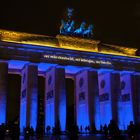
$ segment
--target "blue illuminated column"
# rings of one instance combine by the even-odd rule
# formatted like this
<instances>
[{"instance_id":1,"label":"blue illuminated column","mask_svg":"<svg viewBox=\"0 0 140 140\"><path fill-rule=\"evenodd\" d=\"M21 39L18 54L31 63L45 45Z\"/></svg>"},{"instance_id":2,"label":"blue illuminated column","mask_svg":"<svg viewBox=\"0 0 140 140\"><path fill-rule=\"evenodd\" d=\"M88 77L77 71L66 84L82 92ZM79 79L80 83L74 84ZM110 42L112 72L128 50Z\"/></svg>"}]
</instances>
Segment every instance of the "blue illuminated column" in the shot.
<instances>
[{"instance_id":1,"label":"blue illuminated column","mask_svg":"<svg viewBox=\"0 0 140 140\"><path fill-rule=\"evenodd\" d=\"M110 72L112 71L103 70L103 69L98 71L99 90L100 109L100 120L102 125L104 126L105 124L108 125L111 119L112 120L116 120L114 121L118 122L118 102L119 90L117 89L120 89L119 78L119 76L118 76L113 73Z\"/></svg>"},{"instance_id":2,"label":"blue illuminated column","mask_svg":"<svg viewBox=\"0 0 140 140\"><path fill-rule=\"evenodd\" d=\"M119 71L115 71L111 72L111 98L112 114L112 119L115 120L118 125L119 128L122 129L121 127L121 123L122 119L121 120L122 108L121 94L120 81L120 75Z\"/></svg>"},{"instance_id":3,"label":"blue illuminated column","mask_svg":"<svg viewBox=\"0 0 140 140\"><path fill-rule=\"evenodd\" d=\"M45 94L45 129L48 126L52 127L50 128L56 127L60 127L61 131L65 131L66 125L66 99L65 82L65 69L60 67L50 67L46 73L46 84L45 89L46 87Z\"/></svg>"},{"instance_id":4,"label":"blue illuminated column","mask_svg":"<svg viewBox=\"0 0 140 140\"><path fill-rule=\"evenodd\" d=\"M134 122L138 124L140 124L140 73L136 72L135 71L132 75L132 83L133 87L132 88L133 92L132 97L132 101L134 116Z\"/></svg>"},{"instance_id":5,"label":"blue illuminated column","mask_svg":"<svg viewBox=\"0 0 140 140\"><path fill-rule=\"evenodd\" d=\"M124 71L120 73L121 87L122 104L122 129L127 129L127 125L131 122L129 121L134 121L133 106L132 98L133 92L133 86L132 77L132 73L131 73L127 71Z\"/></svg>"},{"instance_id":6,"label":"blue illuminated column","mask_svg":"<svg viewBox=\"0 0 140 140\"><path fill-rule=\"evenodd\" d=\"M88 101L89 101L88 103L90 123L91 129L93 126L94 124L96 128L98 131L100 128L100 114L99 99L99 95L98 80L98 75L97 71L93 70L89 70L87 74L88 74L88 80L87 78L88 84Z\"/></svg>"},{"instance_id":7,"label":"blue illuminated column","mask_svg":"<svg viewBox=\"0 0 140 140\"><path fill-rule=\"evenodd\" d=\"M6 102L7 88L8 74L8 64L6 62L0 61L0 125L2 123L6 123Z\"/></svg>"},{"instance_id":8,"label":"blue illuminated column","mask_svg":"<svg viewBox=\"0 0 140 140\"><path fill-rule=\"evenodd\" d=\"M75 87L76 105L76 120L77 124L80 128L81 125L84 129L87 126L93 127L92 126L94 123L99 129L100 124L99 123L99 113L98 94L98 85L97 76L96 72L86 70L82 70L76 74L75 83L76 84Z\"/></svg>"},{"instance_id":9,"label":"blue illuminated column","mask_svg":"<svg viewBox=\"0 0 140 140\"><path fill-rule=\"evenodd\" d=\"M37 65L33 64L28 64L26 65L25 65L21 73L21 89L20 106L20 128L22 133L23 131L23 127L31 126L35 129L34 130L36 129L37 121L37 109L38 95L37 97L38 90L37 92L38 84L38 70Z\"/></svg>"}]
</instances>

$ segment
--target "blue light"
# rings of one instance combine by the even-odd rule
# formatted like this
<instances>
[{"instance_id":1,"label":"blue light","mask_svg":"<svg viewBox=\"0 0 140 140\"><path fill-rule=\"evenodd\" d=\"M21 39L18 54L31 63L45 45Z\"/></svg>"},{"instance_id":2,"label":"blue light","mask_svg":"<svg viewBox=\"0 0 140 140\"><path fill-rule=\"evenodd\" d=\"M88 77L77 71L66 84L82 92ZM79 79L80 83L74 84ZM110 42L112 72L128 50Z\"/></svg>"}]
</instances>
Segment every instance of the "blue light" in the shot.
<instances>
[{"instance_id":1,"label":"blue light","mask_svg":"<svg viewBox=\"0 0 140 140\"><path fill-rule=\"evenodd\" d=\"M111 71L107 69L100 69L98 73L99 89L99 95L100 103L99 101L100 111L100 116L101 124L103 127L106 123L107 126L110 122L111 119L112 121L112 111L111 96ZM108 95L107 98L104 98L107 96L102 96L104 95ZM102 86L102 82L104 83Z\"/></svg>"},{"instance_id":2,"label":"blue light","mask_svg":"<svg viewBox=\"0 0 140 140\"><path fill-rule=\"evenodd\" d=\"M23 131L23 128L26 127L26 99L21 99L20 104L20 130L23 134L24 129Z\"/></svg>"},{"instance_id":3,"label":"blue light","mask_svg":"<svg viewBox=\"0 0 140 140\"><path fill-rule=\"evenodd\" d=\"M45 128L49 125L51 127L51 131L53 127L55 127L55 120L54 119L55 119L54 116L55 116L54 109L56 109L54 108L54 102L51 101L52 102L46 103L46 108L45 108ZM46 129L45 129L46 130Z\"/></svg>"},{"instance_id":4,"label":"blue light","mask_svg":"<svg viewBox=\"0 0 140 140\"><path fill-rule=\"evenodd\" d=\"M97 130L100 130L101 121L100 120L100 110L99 101L99 97L95 96L94 99L94 104L95 112L94 110L95 115L94 116L94 120L95 126Z\"/></svg>"},{"instance_id":5,"label":"blue light","mask_svg":"<svg viewBox=\"0 0 140 140\"><path fill-rule=\"evenodd\" d=\"M0 124L7 122L6 121L6 99L2 97L1 96L0 107Z\"/></svg>"},{"instance_id":6,"label":"blue light","mask_svg":"<svg viewBox=\"0 0 140 140\"><path fill-rule=\"evenodd\" d=\"M33 130L36 130L37 122L37 105L38 107L37 101L38 103L37 96L37 91L35 86L35 90L34 88L31 94L33 96L31 97L30 110L30 128L31 126L35 129Z\"/></svg>"},{"instance_id":7,"label":"blue light","mask_svg":"<svg viewBox=\"0 0 140 140\"><path fill-rule=\"evenodd\" d=\"M45 63L39 63L38 66L38 71L47 71L47 69L53 66L56 66L58 64Z\"/></svg>"},{"instance_id":8,"label":"blue light","mask_svg":"<svg viewBox=\"0 0 140 140\"><path fill-rule=\"evenodd\" d=\"M124 119L123 116L123 105L121 101L119 101L118 104L118 125L120 130L125 130L125 126L123 122L124 122L123 119Z\"/></svg>"},{"instance_id":9,"label":"blue light","mask_svg":"<svg viewBox=\"0 0 140 140\"><path fill-rule=\"evenodd\" d=\"M130 121L134 121L133 107L132 100L132 94L134 94L132 88L133 90L133 86L134 86L132 82L132 78L133 70L132 72L126 71L122 71L120 74L121 83L122 82L124 82L124 86L122 87L121 92L122 97L125 97L123 98L122 99L122 104L121 102L122 108L121 107L119 111L120 111L119 115L120 115L119 117L121 121L120 120L121 124L120 124L121 126L120 127L124 130L126 130L128 125L129 125ZM125 96L126 95L128 96Z\"/></svg>"},{"instance_id":10,"label":"blue light","mask_svg":"<svg viewBox=\"0 0 140 140\"><path fill-rule=\"evenodd\" d=\"M126 103L124 103L123 106L122 118L123 122L123 130L126 130L128 125L130 124L130 121L134 121L133 115L133 111L132 106L130 102Z\"/></svg>"},{"instance_id":11,"label":"blue light","mask_svg":"<svg viewBox=\"0 0 140 140\"><path fill-rule=\"evenodd\" d=\"M113 72L113 70L111 69L102 68L97 71L100 73L104 73L102 74Z\"/></svg>"},{"instance_id":12,"label":"blue light","mask_svg":"<svg viewBox=\"0 0 140 140\"><path fill-rule=\"evenodd\" d=\"M30 63L28 61L14 60L9 60L8 63L8 68L11 69L23 69L24 65Z\"/></svg>"},{"instance_id":13,"label":"blue light","mask_svg":"<svg viewBox=\"0 0 140 140\"><path fill-rule=\"evenodd\" d=\"M95 121L95 125L98 130L100 129L100 124L105 125L103 124L108 124L112 118L112 108L111 103L110 101L102 103L100 102L99 104L99 101L98 96L95 100L95 116L94 114ZM134 121L133 111L131 102L125 103L119 102L118 105L118 122L119 128L123 130L126 129L130 121ZM63 88L62 87L61 95L62 93L61 100L59 106L59 116L60 126L62 131L65 130L66 122L66 107L65 94L66 94ZM79 104L78 106L77 119L77 124L78 126L82 125L84 127L90 124L89 123L88 111L86 107L86 104ZM46 128L48 124L52 127L51 128L55 126L55 107L54 102L49 102L46 104L45 113L46 118L45 121L45 126ZM30 122L30 127L31 125L34 129L36 128L37 118L37 105L36 96L34 101L33 99L31 102ZM20 111L20 128L22 133L23 131L23 127L27 126L26 125L26 111L27 113L26 106L26 100L21 100ZM24 65L28 63L28 61L10 60L9 61L9 68L14 68L21 69L25 66ZM82 69L91 69L87 67L67 66L66 66L65 65L66 73L74 74L78 72ZM6 115L5 102L3 105L1 102L0 124L5 122ZM56 66L56 64L43 63L39 63L41 64L38 64L38 70L41 71L46 71L49 67L53 66ZM99 71L104 73L113 72L112 70L106 69L100 69ZM125 71L127 73L131 71Z\"/></svg>"},{"instance_id":14,"label":"blue light","mask_svg":"<svg viewBox=\"0 0 140 140\"><path fill-rule=\"evenodd\" d=\"M59 115L60 127L61 131L65 131L66 127L66 93L64 88L66 87L61 87L60 95L60 99L59 102L60 100L59 107Z\"/></svg>"},{"instance_id":15,"label":"blue light","mask_svg":"<svg viewBox=\"0 0 140 140\"><path fill-rule=\"evenodd\" d=\"M7 76L8 72L8 67L7 63L1 60L0 63L0 124L5 123L6 123L6 112L7 98L6 99L7 92L7 88L6 90L7 86L7 82L8 74Z\"/></svg>"},{"instance_id":16,"label":"blue light","mask_svg":"<svg viewBox=\"0 0 140 140\"><path fill-rule=\"evenodd\" d=\"M82 104L80 104L76 107L78 108L77 111L77 124L80 128L81 125L84 129L86 126L89 126L89 118L86 104L84 103ZM85 130L86 129L82 130L85 131Z\"/></svg>"},{"instance_id":17,"label":"blue light","mask_svg":"<svg viewBox=\"0 0 140 140\"><path fill-rule=\"evenodd\" d=\"M112 111L111 102L110 101L106 102L108 101L100 103L100 110L101 120L101 124L104 126L106 123L108 125L110 121L111 119L112 121Z\"/></svg>"},{"instance_id":18,"label":"blue light","mask_svg":"<svg viewBox=\"0 0 140 140\"><path fill-rule=\"evenodd\" d=\"M65 66L65 71L66 73L75 74L80 71L83 70L91 69L90 67L86 67L76 66L67 65L69 66ZM92 70L93 70L94 69L92 69Z\"/></svg>"},{"instance_id":19,"label":"blue light","mask_svg":"<svg viewBox=\"0 0 140 140\"><path fill-rule=\"evenodd\" d=\"M52 128L59 125L61 131L65 131L66 127L66 100L65 83L65 72L63 68L64 67L53 67L47 74L49 75L46 84L46 90L45 104L45 127L49 126L48 125ZM50 82L49 77L52 76L52 80ZM51 95L50 92L50 91L53 91ZM51 82L52 81L54 82Z\"/></svg>"}]
</instances>

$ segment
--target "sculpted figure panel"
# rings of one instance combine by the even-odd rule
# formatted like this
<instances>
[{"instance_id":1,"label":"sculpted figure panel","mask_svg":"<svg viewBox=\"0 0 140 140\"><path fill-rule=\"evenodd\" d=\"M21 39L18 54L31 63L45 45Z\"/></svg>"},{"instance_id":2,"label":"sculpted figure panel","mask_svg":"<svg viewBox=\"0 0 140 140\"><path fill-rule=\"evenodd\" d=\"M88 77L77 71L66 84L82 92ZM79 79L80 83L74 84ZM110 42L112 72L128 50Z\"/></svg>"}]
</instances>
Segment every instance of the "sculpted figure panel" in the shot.
<instances>
[{"instance_id":1,"label":"sculpted figure panel","mask_svg":"<svg viewBox=\"0 0 140 140\"><path fill-rule=\"evenodd\" d=\"M72 35L84 37L91 38L93 35L93 30L92 32L93 28L93 26L91 23L87 28L86 30L86 23L84 21L81 23L79 28L75 29L75 24L74 20L72 20L73 13L74 9L72 8L68 8L67 11L67 19L66 21L62 20L61 19L60 34L67 35Z\"/></svg>"}]
</instances>

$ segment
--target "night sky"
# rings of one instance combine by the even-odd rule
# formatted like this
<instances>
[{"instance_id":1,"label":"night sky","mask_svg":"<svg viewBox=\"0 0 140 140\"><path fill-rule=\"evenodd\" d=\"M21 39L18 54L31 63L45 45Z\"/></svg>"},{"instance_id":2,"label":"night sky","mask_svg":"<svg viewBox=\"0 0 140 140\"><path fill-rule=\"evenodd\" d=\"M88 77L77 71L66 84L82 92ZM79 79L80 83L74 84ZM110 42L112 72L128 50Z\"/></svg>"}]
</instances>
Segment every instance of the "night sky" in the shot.
<instances>
[{"instance_id":1,"label":"night sky","mask_svg":"<svg viewBox=\"0 0 140 140\"><path fill-rule=\"evenodd\" d=\"M54 36L58 34L59 32L60 20L64 18L64 13L67 7L73 7L75 10L74 14L74 18L77 27L83 20L86 21L87 25L90 23L94 24L94 38L100 40L105 43L107 43L127 46L140 48L140 0L131 0L130 2L127 0L37 0L39 1L33 0L3 0L0 4L0 29L6 29L25 32L30 33L34 33Z\"/></svg>"}]
</instances>

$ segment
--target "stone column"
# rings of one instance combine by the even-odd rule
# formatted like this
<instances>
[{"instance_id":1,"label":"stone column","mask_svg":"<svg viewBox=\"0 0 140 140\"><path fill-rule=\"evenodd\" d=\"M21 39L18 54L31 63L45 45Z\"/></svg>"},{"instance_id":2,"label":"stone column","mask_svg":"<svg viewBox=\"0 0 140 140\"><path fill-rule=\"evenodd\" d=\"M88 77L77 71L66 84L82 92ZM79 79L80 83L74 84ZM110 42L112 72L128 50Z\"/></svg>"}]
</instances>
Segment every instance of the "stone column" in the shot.
<instances>
[{"instance_id":1,"label":"stone column","mask_svg":"<svg viewBox=\"0 0 140 140\"><path fill-rule=\"evenodd\" d=\"M119 78L116 74L109 72L111 71L104 70L102 70L98 72L99 89L100 108L100 116L101 124L104 125L106 124L107 125L109 124L110 120L115 120L117 123L118 119L118 111L117 113L118 107L118 101L119 87L120 89L119 84L120 86L119 82Z\"/></svg>"},{"instance_id":2,"label":"stone column","mask_svg":"<svg viewBox=\"0 0 140 140\"><path fill-rule=\"evenodd\" d=\"M112 119L115 120L115 121L118 125L119 128L121 128L121 118L120 118L122 111L121 113L122 109L121 95L120 82L120 73L117 71L113 71L111 74L111 98L112 114Z\"/></svg>"},{"instance_id":3,"label":"stone column","mask_svg":"<svg viewBox=\"0 0 140 140\"><path fill-rule=\"evenodd\" d=\"M133 87L131 88L133 88L132 101L133 108L134 118L134 122L138 124L140 124L140 73L133 73L132 78L132 83Z\"/></svg>"},{"instance_id":4,"label":"stone column","mask_svg":"<svg viewBox=\"0 0 140 140\"><path fill-rule=\"evenodd\" d=\"M38 85L38 69L37 65L33 64L26 64L21 73L21 90L20 107L20 128L22 133L23 131L23 127L32 126L34 129L35 131L37 124L37 110L38 94L37 96L38 90L37 91Z\"/></svg>"},{"instance_id":5,"label":"stone column","mask_svg":"<svg viewBox=\"0 0 140 140\"><path fill-rule=\"evenodd\" d=\"M7 89L8 74L8 66L7 62L1 61L0 62L0 125L2 123L6 123L6 103Z\"/></svg>"},{"instance_id":6,"label":"stone column","mask_svg":"<svg viewBox=\"0 0 140 140\"><path fill-rule=\"evenodd\" d=\"M127 129L127 125L131 122L129 121L134 121L133 106L132 100L133 90L132 77L132 73L125 71L124 71L120 73L121 87L122 104L122 111L121 115L122 123L122 129Z\"/></svg>"},{"instance_id":7,"label":"stone column","mask_svg":"<svg viewBox=\"0 0 140 140\"><path fill-rule=\"evenodd\" d=\"M99 113L97 108L99 107L97 101L98 103L98 83L97 79L96 72L85 70L84 70L77 73L75 81L76 81L75 84L76 84L75 87L76 105L76 120L77 124L80 128L81 125L84 129L87 125L88 126L92 127L94 124L99 126L98 122L99 120Z\"/></svg>"},{"instance_id":8,"label":"stone column","mask_svg":"<svg viewBox=\"0 0 140 140\"><path fill-rule=\"evenodd\" d=\"M89 105L88 103L89 107L89 112L90 124L91 128L93 128L95 124L96 129L99 130L100 128L100 114L99 99L99 92L98 79L98 75L97 71L91 70L93 71L88 71L88 93L89 97L88 95Z\"/></svg>"},{"instance_id":9,"label":"stone column","mask_svg":"<svg viewBox=\"0 0 140 140\"><path fill-rule=\"evenodd\" d=\"M60 127L61 131L65 131L66 125L66 99L65 82L65 69L60 67L50 67L46 73L46 84L45 89L46 87L45 94L45 129L48 126L52 127L50 128L56 127Z\"/></svg>"}]
</instances>

